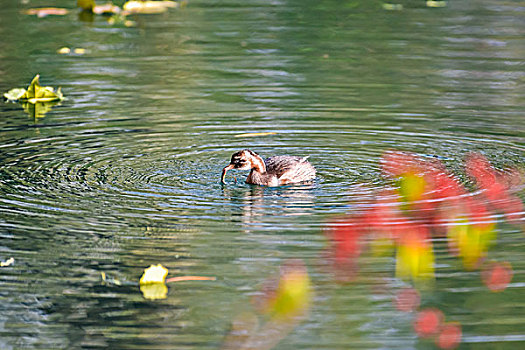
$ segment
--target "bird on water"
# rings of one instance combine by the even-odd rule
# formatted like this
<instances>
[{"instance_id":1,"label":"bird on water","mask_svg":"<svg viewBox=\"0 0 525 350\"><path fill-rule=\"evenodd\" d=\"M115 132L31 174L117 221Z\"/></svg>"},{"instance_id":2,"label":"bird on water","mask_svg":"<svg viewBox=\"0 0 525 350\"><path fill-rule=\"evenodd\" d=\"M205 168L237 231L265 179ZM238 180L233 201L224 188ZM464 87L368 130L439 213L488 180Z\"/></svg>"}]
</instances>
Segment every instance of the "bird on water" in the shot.
<instances>
[{"instance_id":1,"label":"bird on water","mask_svg":"<svg viewBox=\"0 0 525 350\"><path fill-rule=\"evenodd\" d=\"M251 170L246 180L246 183L267 186L278 186L295 183L310 181L315 179L316 169L308 162L307 157L301 157L285 155L279 156L274 156L264 159L257 153L247 149L244 149L233 154L230 163L222 171L221 182L225 184L225 178L227 171L232 169L247 170Z\"/></svg>"}]
</instances>

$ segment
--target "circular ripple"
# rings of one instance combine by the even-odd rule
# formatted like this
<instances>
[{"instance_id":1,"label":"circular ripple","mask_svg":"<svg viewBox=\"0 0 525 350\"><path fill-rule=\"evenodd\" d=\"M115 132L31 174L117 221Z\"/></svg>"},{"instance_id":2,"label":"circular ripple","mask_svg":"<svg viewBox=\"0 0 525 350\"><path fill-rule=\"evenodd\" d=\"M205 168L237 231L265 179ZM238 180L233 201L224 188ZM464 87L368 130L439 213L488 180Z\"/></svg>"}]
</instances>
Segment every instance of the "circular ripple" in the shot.
<instances>
[{"instance_id":1,"label":"circular ripple","mask_svg":"<svg viewBox=\"0 0 525 350\"><path fill-rule=\"evenodd\" d=\"M0 191L5 194L1 201L3 208L39 215L58 215L65 212L115 219L125 217L144 219L161 217L223 220L222 215L213 215L232 207L242 207L246 202L266 200L265 205L254 206L259 211L269 210L272 215L283 215L318 212L325 214L348 210L349 203L366 205L387 182L381 174L379 159L385 150L398 148L414 151L424 157L439 158L456 174L463 175L461 168L465 153L482 149L489 159L498 165L519 165L525 152L517 145L496 139L479 140L468 137L453 137L447 134L438 135L402 132L388 128L364 129L341 128L337 130L314 123L304 125L301 130L281 129L273 136L249 138L233 137L247 129L223 131L219 126L208 126L204 132L196 128L190 133L155 133L145 130L134 132L88 132L50 137L35 138L25 142L14 142L3 147L3 166L1 172ZM318 170L318 178L312 188L300 187L258 190L243 183L246 173L233 171L228 177L227 186L220 186L219 181L221 169L227 164L232 153L244 148L249 148L260 153L264 157L278 154L307 155ZM279 206L295 210L278 211ZM471 187L466 177L461 180ZM272 130L262 130L255 128L258 133Z\"/></svg>"}]
</instances>

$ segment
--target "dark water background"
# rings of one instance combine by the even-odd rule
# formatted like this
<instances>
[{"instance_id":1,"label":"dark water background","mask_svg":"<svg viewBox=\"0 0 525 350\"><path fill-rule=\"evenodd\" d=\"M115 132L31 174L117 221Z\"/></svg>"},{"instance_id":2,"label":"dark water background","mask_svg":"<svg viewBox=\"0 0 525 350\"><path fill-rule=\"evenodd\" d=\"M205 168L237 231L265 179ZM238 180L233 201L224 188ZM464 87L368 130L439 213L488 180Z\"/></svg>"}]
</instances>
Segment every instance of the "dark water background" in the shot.
<instances>
[{"instance_id":1,"label":"dark water background","mask_svg":"<svg viewBox=\"0 0 525 350\"><path fill-rule=\"evenodd\" d=\"M391 299L401 282L395 279L393 258L376 258L357 282L339 285L323 267L323 250L328 246L322 228L333 216L350 212L370 198L370 190L385 185L378 161L385 150L395 148L439 158L469 186L461 166L466 153L480 151L497 167L525 167L524 89L525 75L525 6L521 1L451 1L445 8L427 8L424 1L402 1L402 11L386 11L379 1L242 0L220 1L190 0L187 6L158 15L133 16L138 26L111 25L101 16L90 22L81 21L72 1L31 1L27 4L12 0L3 2L0 19L0 91L26 86L38 72L42 85L61 86L67 99L39 119L28 115L19 104L0 103L0 261L13 256L16 264L0 269L0 349L185 349L218 348L236 315L251 308L250 300L263 280L275 273L287 258L301 259L308 268L315 293L309 316L278 345L278 349L381 349L434 348L432 342L419 339L412 330L413 315L395 311ZM497 216L499 234L489 257L511 262L514 272L512 283L504 293L489 293L480 282L479 273L465 271L442 249L437 250L436 288L423 294L422 303L440 306L448 319L462 323L462 348L513 349L525 346L525 246L520 226L507 224ZM298 187L273 189L252 187L240 181L221 188L218 179L233 152L247 147L267 156L280 154L309 155L319 174L313 188ZM170 269L170 275L216 276L218 281L171 284L167 300L145 301L136 284L145 267L159 262ZM22 9L39 6L70 7L69 15L38 18L21 14ZM55 52L62 46L87 49L85 55L60 55ZM122 281L122 286L101 284L100 272ZM256 132L276 132L265 137L238 137L234 135Z\"/></svg>"}]
</instances>

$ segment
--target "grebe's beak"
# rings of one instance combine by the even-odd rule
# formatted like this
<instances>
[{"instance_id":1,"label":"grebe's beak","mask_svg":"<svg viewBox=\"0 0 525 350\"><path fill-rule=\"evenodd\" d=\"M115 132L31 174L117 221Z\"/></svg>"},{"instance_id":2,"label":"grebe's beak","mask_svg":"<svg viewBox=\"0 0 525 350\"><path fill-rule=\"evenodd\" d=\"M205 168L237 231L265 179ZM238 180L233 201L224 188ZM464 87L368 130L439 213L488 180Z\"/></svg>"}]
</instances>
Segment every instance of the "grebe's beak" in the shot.
<instances>
[{"instance_id":1,"label":"grebe's beak","mask_svg":"<svg viewBox=\"0 0 525 350\"><path fill-rule=\"evenodd\" d=\"M232 164L230 164L227 166L222 170L221 183L225 184L225 178L227 171L233 169L234 167L234 165Z\"/></svg>"}]
</instances>

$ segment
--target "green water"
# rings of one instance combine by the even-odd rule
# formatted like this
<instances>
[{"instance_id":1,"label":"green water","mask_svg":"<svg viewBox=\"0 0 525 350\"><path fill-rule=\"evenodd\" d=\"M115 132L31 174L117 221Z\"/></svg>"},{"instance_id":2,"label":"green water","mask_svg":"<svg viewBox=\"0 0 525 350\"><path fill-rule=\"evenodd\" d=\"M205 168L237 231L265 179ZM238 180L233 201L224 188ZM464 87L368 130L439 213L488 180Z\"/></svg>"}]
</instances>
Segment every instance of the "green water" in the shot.
<instances>
[{"instance_id":1,"label":"green water","mask_svg":"<svg viewBox=\"0 0 525 350\"><path fill-rule=\"evenodd\" d=\"M71 1L32 1L27 5L7 0L0 14L0 91L26 86L37 73L43 85L60 86L67 99L37 119L18 104L0 103L0 260L15 259L14 265L0 269L0 349L219 349L234 320L241 312L253 310L251 302L267 278L274 276L287 259L300 259L307 267L315 294L308 315L275 347L279 349L434 349L432 341L418 338L412 329L413 313L398 312L391 300L403 283L395 278L394 257L366 258L360 277L350 283L338 283L326 263L327 239L322 229L333 217L361 210L384 184L379 161L386 149L401 149L440 159L470 186L462 171L462 161L467 152L480 151L496 166L525 168L524 79L525 50L522 1L450 1L445 8L427 8L424 1L402 1L403 11L387 11L379 1L242 0L220 1L189 0L187 6L156 15L131 16L137 26L109 25L104 16L82 21ZM422 305L440 307L448 320L460 323L464 334L459 348L516 349L525 345L525 298L523 224L510 225L497 215L498 239L488 254L491 259L509 261L515 271L511 284L503 293L490 293L480 281L479 272L466 270L446 252L442 239L435 239L437 280L433 289L422 292ZM309 155L319 174L314 185L271 189L244 185L242 172L230 173L226 187L219 184L220 174L233 152L247 147L265 156L282 154ZM160 262L170 270L170 276L185 275L214 276L218 280L172 283L166 300L145 300L137 284L144 268ZM21 14L22 9L40 6L69 7L69 15L40 18ZM60 55L55 52L63 46L87 49L84 55ZM101 283L101 271L121 284ZM234 137L240 133L276 133L257 137Z\"/></svg>"}]
</instances>

